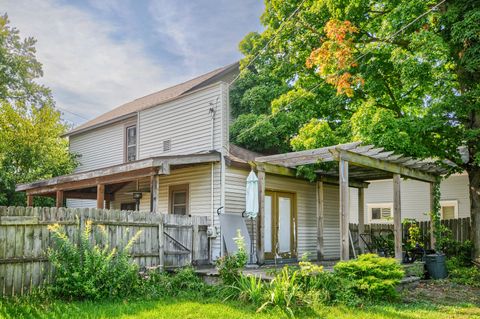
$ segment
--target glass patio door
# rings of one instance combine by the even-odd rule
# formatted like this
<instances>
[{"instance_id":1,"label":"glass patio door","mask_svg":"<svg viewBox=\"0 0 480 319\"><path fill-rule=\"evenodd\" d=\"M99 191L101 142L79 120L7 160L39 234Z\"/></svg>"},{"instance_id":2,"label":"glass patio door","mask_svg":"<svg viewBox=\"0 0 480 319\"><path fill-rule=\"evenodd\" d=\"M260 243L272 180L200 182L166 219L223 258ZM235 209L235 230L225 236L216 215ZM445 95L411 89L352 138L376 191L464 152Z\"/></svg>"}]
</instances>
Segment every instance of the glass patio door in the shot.
<instances>
[{"instance_id":1,"label":"glass patio door","mask_svg":"<svg viewBox=\"0 0 480 319\"><path fill-rule=\"evenodd\" d=\"M292 193L267 191L265 197L264 231L264 250L266 259L273 259L276 255L283 258L292 258L296 257L296 249L295 241L296 233L295 194Z\"/></svg>"}]
</instances>

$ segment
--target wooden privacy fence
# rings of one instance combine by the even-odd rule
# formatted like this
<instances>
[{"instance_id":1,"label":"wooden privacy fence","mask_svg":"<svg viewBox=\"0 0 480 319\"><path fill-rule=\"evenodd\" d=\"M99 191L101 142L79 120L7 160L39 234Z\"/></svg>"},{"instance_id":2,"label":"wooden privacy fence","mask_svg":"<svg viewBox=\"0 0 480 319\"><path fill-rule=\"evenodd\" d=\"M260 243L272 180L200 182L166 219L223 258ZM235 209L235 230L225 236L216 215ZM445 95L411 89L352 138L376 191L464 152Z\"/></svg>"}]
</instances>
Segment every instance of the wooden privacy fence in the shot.
<instances>
[{"instance_id":1,"label":"wooden privacy fence","mask_svg":"<svg viewBox=\"0 0 480 319\"><path fill-rule=\"evenodd\" d=\"M0 294L5 296L22 294L51 281L52 270L47 258L47 250L52 244L52 236L47 225L59 224L64 228L69 238L75 242L88 219L92 221L93 229L90 238L91 243L107 244L101 241L106 240L111 247L122 249L137 232L141 231L140 235L133 245L131 252L133 259L141 268L159 266L165 268L180 267L193 264L207 263L209 259L209 252L207 232L208 218L203 216L191 216L169 215L147 212L93 209L12 207L0 207ZM106 232L105 240L100 236L98 225L103 225Z\"/></svg>"},{"instance_id":2,"label":"wooden privacy fence","mask_svg":"<svg viewBox=\"0 0 480 319\"><path fill-rule=\"evenodd\" d=\"M471 233L471 227L470 218L462 218L456 219L441 220L441 224L451 230L453 239L460 242L463 242L470 239ZM427 249L431 249L430 236L430 221L420 221L418 224L421 236L424 240L424 244ZM389 230L393 231L395 225L391 224L365 224L365 233L376 233L377 235L382 231ZM358 232L358 224L350 223L350 230L354 244L357 249L360 239ZM402 227L403 238L408 238L408 227Z\"/></svg>"}]
</instances>

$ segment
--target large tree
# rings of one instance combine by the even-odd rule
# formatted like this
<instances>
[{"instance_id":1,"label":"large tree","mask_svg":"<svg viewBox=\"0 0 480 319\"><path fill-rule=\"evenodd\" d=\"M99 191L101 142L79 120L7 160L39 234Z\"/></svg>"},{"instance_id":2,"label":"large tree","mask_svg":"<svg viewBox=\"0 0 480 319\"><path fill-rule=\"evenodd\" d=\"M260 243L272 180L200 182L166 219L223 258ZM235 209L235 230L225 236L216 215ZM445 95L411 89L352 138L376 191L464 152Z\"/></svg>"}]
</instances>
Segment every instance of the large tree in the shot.
<instances>
[{"instance_id":1,"label":"large tree","mask_svg":"<svg viewBox=\"0 0 480 319\"><path fill-rule=\"evenodd\" d=\"M43 75L41 65L35 58L35 40L31 38L21 39L18 30L9 26L8 17L0 15L0 205L25 205L25 193L15 193L16 184L59 175L71 172L75 165L75 159L68 151L68 141L60 136L67 130L66 124L61 121L60 114L56 109L49 89L35 81ZM36 204L48 205L52 203L41 199L36 199Z\"/></svg>"},{"instance_id":2,"label":"large tree","mask_svg":"<svg viewBox=\"0 0 480 319\"><path fill-rule=\"evenodd\" d=\"M275 152L278 144L278 150L311 148L348 140L360 140L408 155L422 158L431 157L454 162L469 175L473 237L476 257L480 254L480 2L467 0L424 1L401 0L389 1L367 0L267 0L261 20L266 29L260 34L248 34L239 47L244 54L242 75L233 90L232 106L238 117L232 128L232 141L260 151ZM289 18L299 5L298 13ZM262 104L257 111L251 107Z\"/></svg>"}]
</instances>

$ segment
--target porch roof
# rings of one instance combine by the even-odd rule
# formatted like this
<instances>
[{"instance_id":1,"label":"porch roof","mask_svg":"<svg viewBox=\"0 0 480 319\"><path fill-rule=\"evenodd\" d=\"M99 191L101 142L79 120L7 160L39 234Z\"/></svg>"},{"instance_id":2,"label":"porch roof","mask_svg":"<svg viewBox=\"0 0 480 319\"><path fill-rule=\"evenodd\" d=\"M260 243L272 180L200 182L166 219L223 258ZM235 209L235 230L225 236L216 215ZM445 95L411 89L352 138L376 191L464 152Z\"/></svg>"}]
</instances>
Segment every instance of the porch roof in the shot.
<instances>
[{"instance_id":1,"label":"porch roof","mask_svg":"<svg viewBox=\"0 0 480 319\"><path fill-rule=\"evenodd\" d=\"M215 162L220 161L220 153L215 151L210 152L182 155L153 157L98 169L66 175L54 177L50 179L41 180L30 183L20 184L16 185L16 191L25 191L31 195L36 195L52 193L61 190L70 190L93 187L99 184L117 184L133 180L138 178L156 175L169 175L171 167L177 167L187 165Z\"/></svg>"},{"instance_id":2,"label":"porch roof","mask_svg":"<svg viewBox=\"0 0 480 319\"><path fill-rule=\"evenodd\" d=\"M339 171L337 162L344 160L350 162L349 175L351 180L361 182L370 180L387 179L391 179L394 174L399 174L405 177L426 182L435 182L437 176L445 174L449 171L446 166L452 166L453 164L445 163L445 167L437 164L432 160L421 160L395 153L391 151L385 151L384 148L378 148L373 145L362 145L362 142L355 142L314 149L267 156L256 157L255 162L256 166L268 172L284 175L292 175L296 173L292 170L304 165L333 162L333 165L322 169L317 169L315 172L324 178L332 177L339 178Z\"/></svg>"}]
</instances>

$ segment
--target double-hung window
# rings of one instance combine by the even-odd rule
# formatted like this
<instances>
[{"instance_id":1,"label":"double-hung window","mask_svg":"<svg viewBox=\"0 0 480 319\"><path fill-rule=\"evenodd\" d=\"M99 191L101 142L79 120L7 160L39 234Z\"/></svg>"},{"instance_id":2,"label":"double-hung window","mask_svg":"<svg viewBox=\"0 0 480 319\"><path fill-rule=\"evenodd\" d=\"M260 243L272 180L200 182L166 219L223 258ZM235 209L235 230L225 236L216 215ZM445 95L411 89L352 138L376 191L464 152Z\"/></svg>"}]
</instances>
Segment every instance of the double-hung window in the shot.
<instances>
[{"instance_id":1,"label":"double-hung window","mask_svg":"<svg viewBox=\"0 0 480 319\"><path fill-rule=\"evenodd\" d=\"M137 130L136 125L132 125L134 126L130 126L126 127L126 141L125 139L126 146L125 144L126 150L126 160L127 162L134 161L136 160L137 146Z\"/></svg>"},{"instance_id":2,"label":"double-hung window","mask_svg":"<svg viewBox=\"0 0 480 319\"><path fill-rule=\"evenodd\" d=\"M189 205L188 200L189 202L189 187L187 183L183 185L176 185L170 186L170 213L180 215L188 215Z\"/></svg>"}]
</instances>

